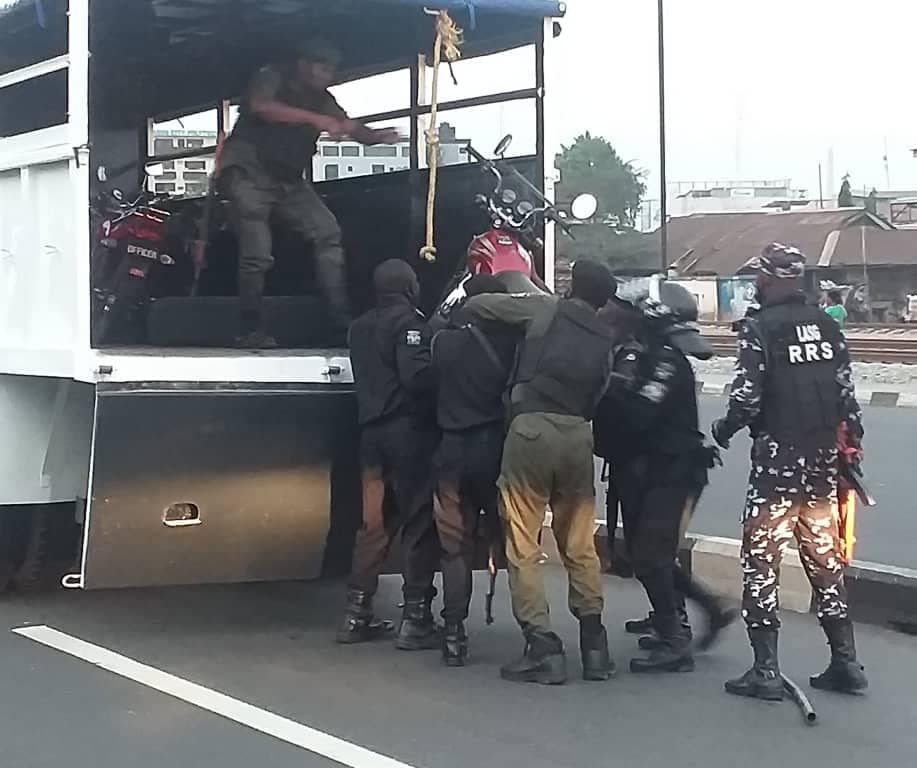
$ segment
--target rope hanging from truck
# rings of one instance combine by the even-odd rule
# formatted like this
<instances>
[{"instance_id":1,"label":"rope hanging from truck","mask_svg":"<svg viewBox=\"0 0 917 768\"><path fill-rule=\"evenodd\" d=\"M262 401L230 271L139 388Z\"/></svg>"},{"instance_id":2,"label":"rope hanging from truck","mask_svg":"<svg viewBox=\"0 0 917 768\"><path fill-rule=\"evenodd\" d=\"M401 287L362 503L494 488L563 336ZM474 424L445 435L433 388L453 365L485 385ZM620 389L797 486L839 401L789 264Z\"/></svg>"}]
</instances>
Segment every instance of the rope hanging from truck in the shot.
<instances>
[{"instance_id":1,"label":"rope hanging from truck","mask_svg":"<svg viewBox=\"0 0 917 768\"><path fill-rule=\"evenodd\" d=\"M430 122L425 133L429 174L429 179L426 210L426 241L420 252L421 258L429 262L435 261L436 253L434 242L434 217L439 151L438 104L438 88L440 64L444 58L450 65L461 57L462 31L445 10L435 11L425 9L426 13L435 17L435 40L434 44Z\"/></svg>"}]
</instances>

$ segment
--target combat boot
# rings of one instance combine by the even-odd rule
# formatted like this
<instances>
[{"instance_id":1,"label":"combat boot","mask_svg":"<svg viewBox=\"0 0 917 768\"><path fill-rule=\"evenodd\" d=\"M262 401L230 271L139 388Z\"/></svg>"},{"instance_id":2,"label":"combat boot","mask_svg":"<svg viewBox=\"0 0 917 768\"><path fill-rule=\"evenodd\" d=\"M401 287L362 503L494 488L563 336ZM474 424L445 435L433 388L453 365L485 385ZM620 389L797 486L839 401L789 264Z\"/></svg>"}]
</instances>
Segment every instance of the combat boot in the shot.
<instances>
[{"instance_id":1,"label":"combat boot","mask_svg":"<svg viewBox=\"0 0 917 768\"><path fill-rule=\"evenodd\" d=\"M583 675L583 679L589 681L606 681L617 671L609 650L607 633L598 615L583 617L580 621L580 645Z\"/></svg>"},{"instance_id":2,"label":"combat boot","mask_svg":"<svg viewBox=\"0 0 917 768\"><path fill-rule=\"evenodd\" d=\"M863 666L857 661L853 625L850 619L824 618L822 623L831 651L831 659L828 667L822 674L810 677L810 685L816 689L846 693L856 693L864 691L868 686L868 681L865 675Z\"/></svg>"},{"instance_id":3,"label":"combat boot","mask_svg":"<svg viewBox=\"0 0 917 768\"><path fill-rule=\"evenodd\" d=\"M396 647L400 650L411 651L439 649L442 644L442 629L433 618L431 607L431 598L418 600L414 599L405 599L402 617L396 641Z\"/></svg>"},{"instance_id":4,"label":"combat boot","mask_svg":"<svg viewBox=\"0 0 917 768\"><path fill-rule=\"evenodd\" d=\"M553 632L534 630L527 633L525 650L521 658L501 667L500 674L502 679L513 682L534 682L546 685L559 685L565 683L567 678L565 653L561 639Z\"/></svg>"},{"instance_id":5,"label":"combat boot","mask_svg":"<svg viewBox=\"0 0 917 768\"><path fill-rule=\"evenodd\" d=\"M731 606L690 577L687 577L687 582L683 585L678 585L685 587L685 596L700 606L705 615L705 630L697 643L697 648L702 651L709 650L717 641L721 632L738 618L739 612L735 606Z\"/></svg>"},{"instance_id":6,"label":"combat boot","mask_svg":"<svg viewBox=\"0 0 917 768\"><path fill-rule=\"evenodd\" d=\"M691 650L691 642L690 629L686 630L680 615L662 616L656 613L654 617L655 633L654 639L658 639L658 645L652 649L649 656L631 659L630 668L632 673L690 672L694 670L695 666Z\"/></svg>"},{"instance_id":7,"label":"combat boot","mask_svg":"<svg viewBox=\"0 0 917 768\"><path fill-rule=\"evenodd\" d=\"M651 633L640 637L638 640L638 647L642 650L652 651L664 647L666 642L654 629ZM680 621L682 634L687 640L689 644L693 641L693 631L691 627L688 615L682 597L682 602L678 612Z\"/></svg>"},{"instance_id":8,"label":"combat boot","mask_svg":"<svg viewBox=\"0 0 917 768\"><path fill-rule=\"evenodd\" d=\"M342 644L352 644L373 641L389 634L394 630L394 624L390 621L385 621L374 618L372 608L372 596L364 590L352 588L348 590L348 600L344 618L337 632L336 641Z\"/></svg>"},{"instance_id":9,"label":"combat boot","mask_svg":"<svg viewBox=\"0 0 917 768\"><path fill-rule=\"evenodd\" d=\"M725 689L729 694L771 701L781 701L785 695L778 660L778 630L757 628L747 630L754 654L754 665L740 678L728 680L725 684Z\"/></svg>"},{"instance_id":10,"label":"combat boot","mask_svg":"<svg viewBox=\"0 0 917 768\"><path fill-rule=\"evenodd\" d=\"M653 632L653 622L654 612L650 611L646 618L626 621L624 626L627 633L630 634L644 635Z\"/></svg>"},{"instance_id":11,"label":"combat boot","mask_svg":"<svg viewBox=\"0 0 917 768\"><path fill-rule=\"evenodd\" d=\"M462 622L446 622L442 650L443 662L446 666L453 667L460 667L465 666L467 659L467 637L464 626Z\"/></svg>"}]
</instances>

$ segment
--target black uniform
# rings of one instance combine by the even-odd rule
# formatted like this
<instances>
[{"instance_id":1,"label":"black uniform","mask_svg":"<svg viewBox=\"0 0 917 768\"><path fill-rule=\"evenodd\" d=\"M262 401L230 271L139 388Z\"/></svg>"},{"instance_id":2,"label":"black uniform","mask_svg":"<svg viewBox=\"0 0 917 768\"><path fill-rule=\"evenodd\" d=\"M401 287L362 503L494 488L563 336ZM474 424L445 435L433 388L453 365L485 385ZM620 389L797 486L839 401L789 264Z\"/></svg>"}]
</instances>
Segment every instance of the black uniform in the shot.
<instances>
[{"instance_id":1,"label":"black uniform","mask_svg":"<svg viewBox=\"0 0 917 768\"><path fill-rule=\"evenodd\" d=\"M356 320L350 328L350 350L362 432L360 448L363 473L363 526L357 536L350 584L352 609L355 594L364 605L376 591L379 575L394 535L401 530L405 611L419 621L433 598L433 577L438 563L439 549L432 513L433 484L430 461L438 439L434 421L435 377L430 358L429 333L424 319L416 308L416 277L408 264L394 259L379 266L375 274L377 306ZM383 499L386 483L393 489L397 510L395 517L383 515Z\"/></svg>"},{"instance_id":2,"label":"black uniform","mask_svg":"<svg viewBox=\"0 0 917 768\"><path fill-rule=\"evenodd\" d=\"M492 535L499 524L497 516L497 480L499 476L505 432L504 396L512 369L519 334L502 326L480 322L471 326L461 309L453 315L451 326L434 335L432 356L439 382L437 421L443 436L434 458L437 483L434 511L442 552L444 603L443 615L449 633L467 618L471 591L471 563L474 537L482 510Z\"/></svg>"},{"instance_id":3,"label":"black uniform","mask_svg":"<svg viewBox=\"0 0 917 768\"><path fill-rule=\"evenodd\" d=\"M689 653L690 629L684 608L685 594L700 601L713 625L723 621L718 602L691 579L676 560L681 538L707 480L707 471L712 464L713 450L705 446L699 427L695 376L690 363L683 353L668 342L664 332L647 322L639 336L624 344L616 353L614 381L599 407L594 424L596 452L610 463L613 494L620 501L627 549L635 574L646 590L653 609L651 627L656 632L657 642L644 641L640 645L663 648L671 657L665 668L688 669L693 666ZM644 659L632 661L633 671L652 671L639 668Z\"/></svg>"},{"instance_id":4,"label":"black uniform","mask_svg":"<svg viewBox=\"0 0 917 768\"><path fill-rule=\"evenodd\" d=\"M755 656L754 664L743 676L725 682L727 693L765 699L779 699L783 697L778 658L778 595L780 562L792 538L797 538L800 557L815 594L818 615L832 651L829 669L809 680L814 687L847 692L862 691L868 684L856 654L853 626L848 616L837 511L838 429L846 421L852 443L858 445L863 433L860 409L854 394L847 345L837 323L817 307L807 304L800 286L806 260L797 249L773 243L749 265L759 271L759 285L765 288L761 310L753 311L738 325L738 360L727 415L713 425L714 438L724 447L738 430L749 426L752 436L752 464L743 522L742 564L744 575L743 613Z\"/></svg>"}]
</instances>

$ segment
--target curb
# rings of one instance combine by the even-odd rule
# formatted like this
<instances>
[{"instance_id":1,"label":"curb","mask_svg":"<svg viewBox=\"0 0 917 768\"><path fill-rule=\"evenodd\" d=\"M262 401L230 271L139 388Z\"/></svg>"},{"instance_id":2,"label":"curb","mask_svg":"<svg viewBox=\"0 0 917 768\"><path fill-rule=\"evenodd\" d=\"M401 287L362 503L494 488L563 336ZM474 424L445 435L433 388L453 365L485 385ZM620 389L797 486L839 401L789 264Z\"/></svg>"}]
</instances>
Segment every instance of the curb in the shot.
<instances>
[{"instance_id":1,"label":"curb","mask_svg":"<svg viewBox=\"0 0 917 768\"><path fill-rule=\"evenodd\" d=\"M851 619L855 621L895 628L917 626L917 570L854 560L845 573ZM688 534L678 558L688 571L716 593L738 600L741 596L742 582L740 559L741 542L736 539ZM815 608L812 592L797 552L791 549L781 566L780 610L814 614ZM610 564L607 527L603 521L596 521L595 545L605 573L610 572ZM542 545L548 561L561 564L550 528L545 527ZM622 555L623 539L615 536L615 552Z\"/></svg>"},{"instance_id":2,"label":"curb","mask_svg":"<svg viewBox=\"0 0 917 768\"><path fill-rule=\"evenodd\" d=\"M871 407L900 407L917 408L917 393L875 390L857 388L857 397L861 405L867 405ZM697 385L698 394L728 397L731 387L730 383L705 382L698 380Z\"/></svg>"}]
</instances>

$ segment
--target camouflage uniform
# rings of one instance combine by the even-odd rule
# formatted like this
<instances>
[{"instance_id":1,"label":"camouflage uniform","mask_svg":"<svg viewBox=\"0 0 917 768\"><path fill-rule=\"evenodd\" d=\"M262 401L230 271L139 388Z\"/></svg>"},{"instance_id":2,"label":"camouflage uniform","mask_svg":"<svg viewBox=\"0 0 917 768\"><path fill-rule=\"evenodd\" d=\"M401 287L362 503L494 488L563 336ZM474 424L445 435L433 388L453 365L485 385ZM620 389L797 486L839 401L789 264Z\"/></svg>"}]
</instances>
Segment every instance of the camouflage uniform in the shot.
<instances>
[{"instance_id":1,"label":"camouflage uniform","mask_svg":"<svg viewBox=\"0 0 917 768\"><path fill-rule=\"evenodd\" d=\"M797 538L801 560L814 591L819 618L847 618L847 602L837 518L838 453L835 448L808 451L780 443L764 432L754 435L751 455L752 463L743 521L742 565L744 576L743 614L749 628L779 628L778 591L780 562L792 538ZM752 324L742 322L739 326L739 353L726 421L730 433L752 424L760 414L766 368L764 347ZM862 435L862 414L855 397L846 342L841 342L838 372L844 418L854 434Z\"/></svg>"}]
</instances>

